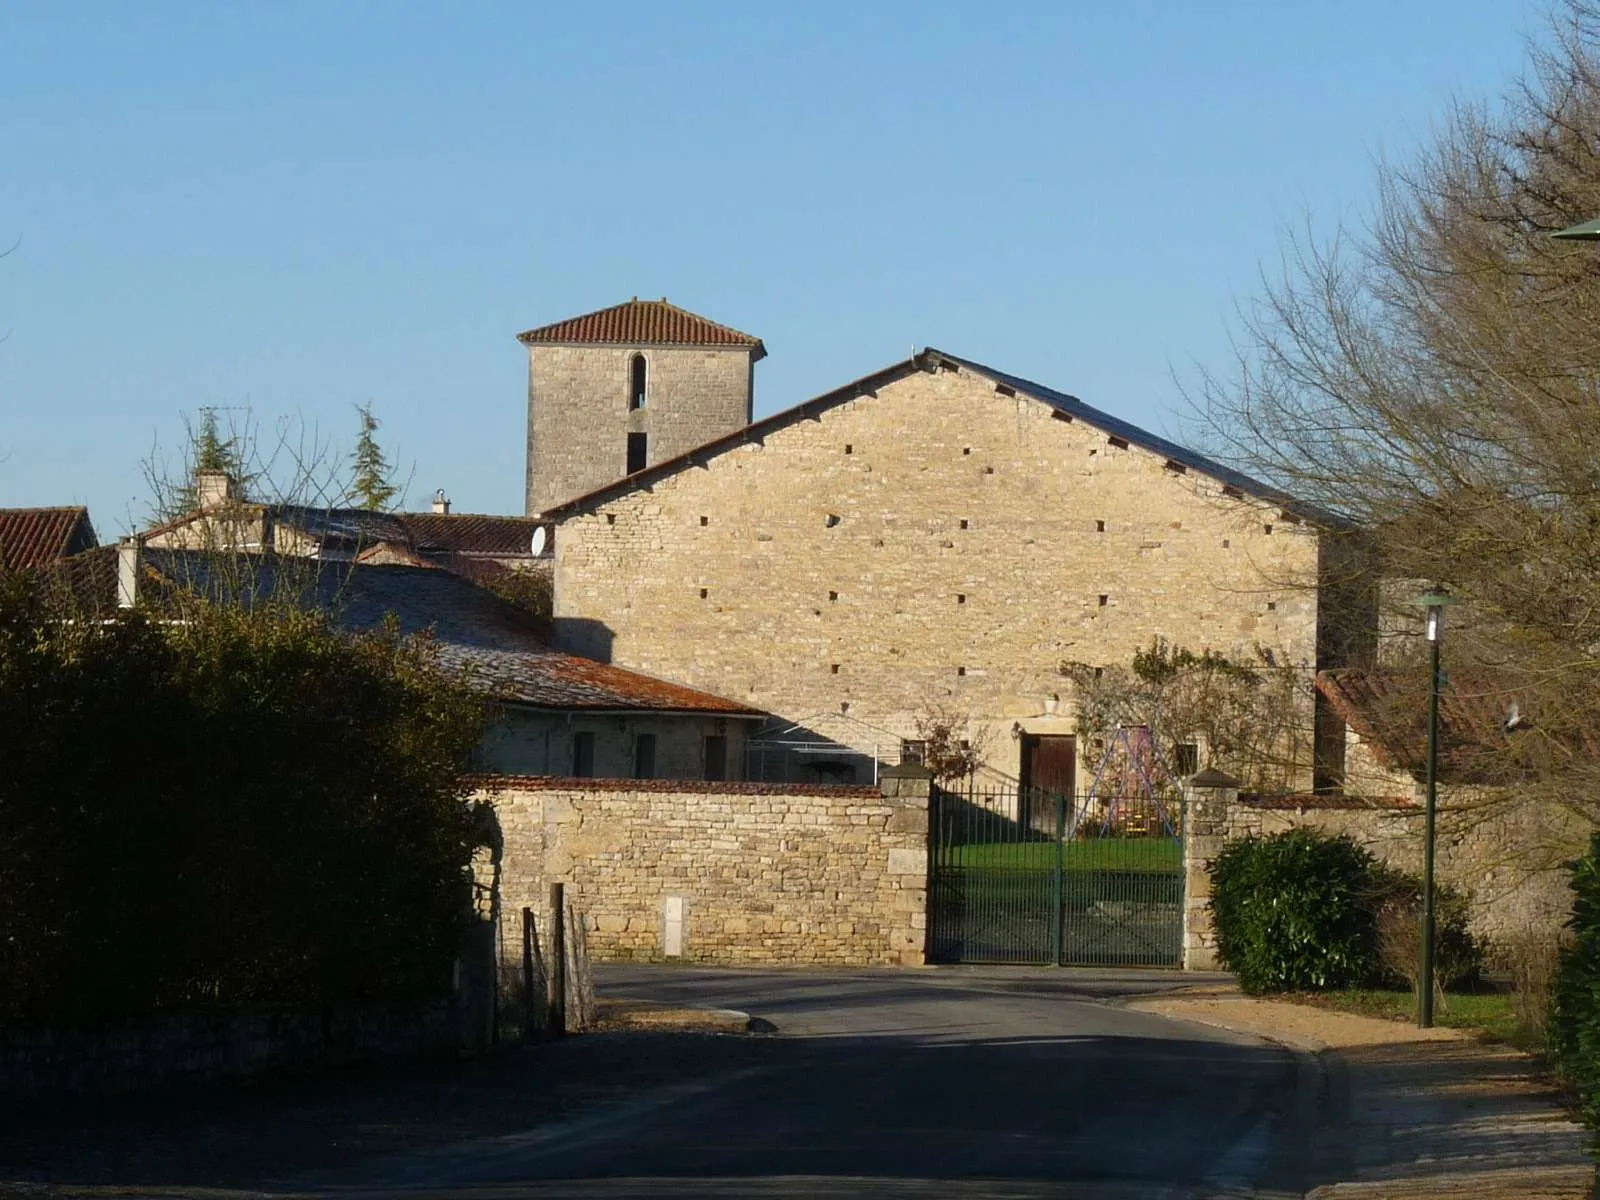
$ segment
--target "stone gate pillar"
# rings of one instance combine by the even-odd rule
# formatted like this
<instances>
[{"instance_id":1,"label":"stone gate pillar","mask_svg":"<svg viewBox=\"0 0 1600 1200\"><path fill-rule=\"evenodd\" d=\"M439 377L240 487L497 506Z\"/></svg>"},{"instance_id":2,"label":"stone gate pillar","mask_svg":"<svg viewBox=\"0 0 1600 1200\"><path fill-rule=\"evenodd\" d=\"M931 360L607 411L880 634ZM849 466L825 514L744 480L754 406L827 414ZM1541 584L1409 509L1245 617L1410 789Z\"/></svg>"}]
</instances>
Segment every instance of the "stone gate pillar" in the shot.
<instances>
[{"instance_id":1,"label":"stone gate pillar","mask_svg":"<svg viewBox=\"0 0 1600 1200\"><path fill-rule=\"evenodd\" d=\"M1222 969L1217 955L1214 919L1211 906L1211 867L1225 842L1229 812L1238 797L1239 781L1213 768L1209 768L1190 778L1185 794L1183 853L1184 896L1183 927L1183 970L1208 971Z\"/></svg>"},{"instance_id":2,"label":"stone gate pillar","mask_svg":"<svg viewBox=\"0 0 1600 1200\"><path fill-rule=\"evenodd\" d=\"M922 965L927 961L930 893L929 829L932 774L919 764L908 763L884 768L879 775L880 792L890 811L885 832L887 845L886 866L891 885L895 888L896 925L891 932L892 947L902 965Z\"/></svg>"}]
</instances>

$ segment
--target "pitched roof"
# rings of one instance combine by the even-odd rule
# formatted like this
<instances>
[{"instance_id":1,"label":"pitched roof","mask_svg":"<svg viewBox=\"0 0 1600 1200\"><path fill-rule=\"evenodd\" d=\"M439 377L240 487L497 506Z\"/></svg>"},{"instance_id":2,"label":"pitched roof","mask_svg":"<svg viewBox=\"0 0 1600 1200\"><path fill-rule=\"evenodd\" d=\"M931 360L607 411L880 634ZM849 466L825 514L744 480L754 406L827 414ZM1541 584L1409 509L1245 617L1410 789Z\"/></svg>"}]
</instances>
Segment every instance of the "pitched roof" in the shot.
<instances>
[{"instance_id":1,"label":"pitched roof","mask_svg":"<svg viewBox=\"0 0 1600 1200\"><path fill-rule=\"evenodd\" d=\"M526 331L518 335L518 340L525 344L675 345L746 347L754 349L754 359L759 360L766 352L760 339L712 321L671 304L666 300L639 300L636 296L628 302Z\"/></svg>"},{"instance_id":2,"label":"pitched roof","mask_svg":"<svg viewBox=\"0 0 1600 1200\"><path fill-rule=\"evenodd\" d=\"M1297 500L1276 487L1254 479L1054 389L929 347L909 358L788 409L780 411L673 458L665 460L538 514L543 518L559 520L612 497L649 487L659 480L741 444L758 439L798 420L813 419L823 411L865 396L914 372L940 369L969 370L1007 389L1030 397L1066 415L1214 479L1241 494L1270 502L1297 516L1324 525L1343 526L1343 519Z\"/></svg>"},{"instance_id":3,"label":"pitched roof","mask_svg":"<svg viewBox=\"0 0 1600 1200\"><path fill-rule=\"evenodd\" d=\"M544 640L532 618L522 610L448 571L402 565L349 563L255 555L232 556L146 548L143 560L168 585L248 606L273 597L327 610L339 627L353 631L378 629L392 616L403 634L432 633L444 666L505 700L539 708L696 714L758 718L765 714L732 700L554 649Z\"/></svg>"},{"instance_id":4,"label":"pitched roof","mask_svg":"<svg viewBox=\"0 0 1600 1200\"><path fill-rule=\"evenodd\" d=\"M0 509L0 570L19 570L43 567L70 554L90 549L98 543L85 506L65 507Z\"/></svg>"},{"instance_id":5,"label":"pitched roof","mask_svg":"<svg viewBox=\"0 0 1600 1200\"><path fill-rule=\"evenodd\" d=\"M1427 668L1407 670L1347 668L1318 672L1315 685L1341 719L1367 743L1381 766L1422 778L1426 770L1429 683ZM1460 782L1490 782L1517 771L1510 757L1511 743L1503 725L1515 695L1492 679L1455 674L1447 679L1439 697L1439 775Z\"/></svg>"},{"instance_id":6,"label":"pitched roof","mask_svg":"<svg viewBox=\"0 0 1600 1200\"><path fill-rule=\"evenodd\" d=\"M445 552L456 554L506 557L530 555L532 538L536 530L549 524L536 518L474 514L402 513L396 515L409 534L413 546L422 553Z\"/></svg>"}]
</instances>

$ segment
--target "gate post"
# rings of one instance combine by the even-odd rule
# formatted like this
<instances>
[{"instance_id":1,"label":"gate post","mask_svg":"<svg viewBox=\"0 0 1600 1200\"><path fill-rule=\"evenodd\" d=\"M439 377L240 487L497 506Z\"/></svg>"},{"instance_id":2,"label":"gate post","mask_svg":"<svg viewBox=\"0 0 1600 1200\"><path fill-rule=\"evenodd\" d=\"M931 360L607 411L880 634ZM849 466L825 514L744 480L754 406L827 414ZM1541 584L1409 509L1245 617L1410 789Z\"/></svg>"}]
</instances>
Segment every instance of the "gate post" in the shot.
<instances>
[{"instance_id":1,"label":"gate post","mask_svg":"<svg viewBox=\"0 0 1600 1200\"><path fill-rule=\"evenodd\" d=\"M1227 816L1237 797L1240 782L1220 771L1209 767L1191 778L1185 791L1185 810L1183 816L1183 970L1212 971L1221 968L1216 949L1215 925L1211 906L1212 884L1210 870L1226 838Z\"/></svg>"},{"instance_id":2,"label":"gate post","mask_svg":"<svg viewBox=\"0 0 1600 1200\"><path fill-rule=\"evenodd\" d=\"M897 922L905 922L890 931L891 951L901 965L925 965L933 944L931 928L934 911L934 868L929 851L936 839L931 826L937 811L931 795L933 776L927 769L916 763L904 763L883 769L879 777L880 792L890 811L884 832L889 885L896 890L895 907Z\"/></svg>"}]
</instances>

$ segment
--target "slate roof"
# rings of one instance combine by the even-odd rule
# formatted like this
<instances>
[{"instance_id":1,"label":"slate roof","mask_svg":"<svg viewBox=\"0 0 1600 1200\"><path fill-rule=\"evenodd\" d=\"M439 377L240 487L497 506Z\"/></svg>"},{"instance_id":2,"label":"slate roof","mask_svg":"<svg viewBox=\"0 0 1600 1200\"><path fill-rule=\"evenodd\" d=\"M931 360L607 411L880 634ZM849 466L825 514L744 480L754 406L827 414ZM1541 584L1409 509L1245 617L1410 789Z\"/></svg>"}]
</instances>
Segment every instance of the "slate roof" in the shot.
<instances>
[{"instance_id":1,"label":"slate roof","mask_svg":"<svg viewBox=\"0 0 1600 1200\"><path fill-rule=\"evenodd\" d=\"M193 552L146 548L144 561L151 572L166 582L209 597L249 605L272 596L327 610L339 627L353 631L379 629L392 614L403 634L432 633L445 666L506 700L539 708L695 714L756 718L765 714L730 700L622 668L564 653L547 645L527 613L454 574L427 567L349 563L254 555L219 556Z\"/></svg>"},{"instance_id":2,"label":"slate roof","mask_svg":"<svg viewBox=\"0 0 1600 1200\"><path fill-rule=\"evenodd\" d=\"M666 300L639 300L636 296L628 302L526 331L517 336L523 344L674 345L748 347L754 350L754 359L758 360L766 354L761 340L673 305Z\"/></svg>"},{"instance_id":3,"label":"slate roof","mask_svg":"<svg viewBox=\"0 0 1600 1200\"><path fill-rule=\"evenodd\" d=\"M1065 415L1212 478L1243 495L1269 502L1298 517L1331 527L1348 524L1340 517L1301 502L1274 486L1264 483L1096 408L1068 394L930 347L904 360L793 407L771 415L686 452L544 511L541 518L559 520L615 496L646 488L661 479L800 420L811 419L830 408L861 398L915 371L938 369L941 364L972 371L1016 393L1027 395Z\"/></svg>"},{"instance_id":4,"label":"slate roof","mask_svg":"<svg viewBox=\"0 0 1600 1200\"><path fill-rule=\"evenodd\" d=\"M20 570L40 568L68 555L93 548L98 542L85 506L70 507L0 509L0 570Z\"/></svg>"}]
</instances>

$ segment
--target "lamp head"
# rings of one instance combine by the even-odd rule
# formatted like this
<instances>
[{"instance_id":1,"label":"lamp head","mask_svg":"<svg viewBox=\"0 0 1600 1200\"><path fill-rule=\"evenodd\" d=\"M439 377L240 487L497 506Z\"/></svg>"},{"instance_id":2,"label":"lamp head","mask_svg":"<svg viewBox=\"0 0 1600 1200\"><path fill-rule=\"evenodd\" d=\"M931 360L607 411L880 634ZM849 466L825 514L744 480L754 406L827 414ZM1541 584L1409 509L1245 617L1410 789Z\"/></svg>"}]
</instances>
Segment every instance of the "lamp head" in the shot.
<instances>
[{"instance_id":1,"label":"lamp head","mask_svg":"<svg viewBox=\"0 0 1600 1200\"><path fill-rule=\"evenodd\" d=\"M1413 604L1426 610L1426 634L1428 642L1437 642L1442 632L1443 608L1457 602L1443 587L1436 585L1433 589L1416 599Z\"/></svg>"}]
</instances>

